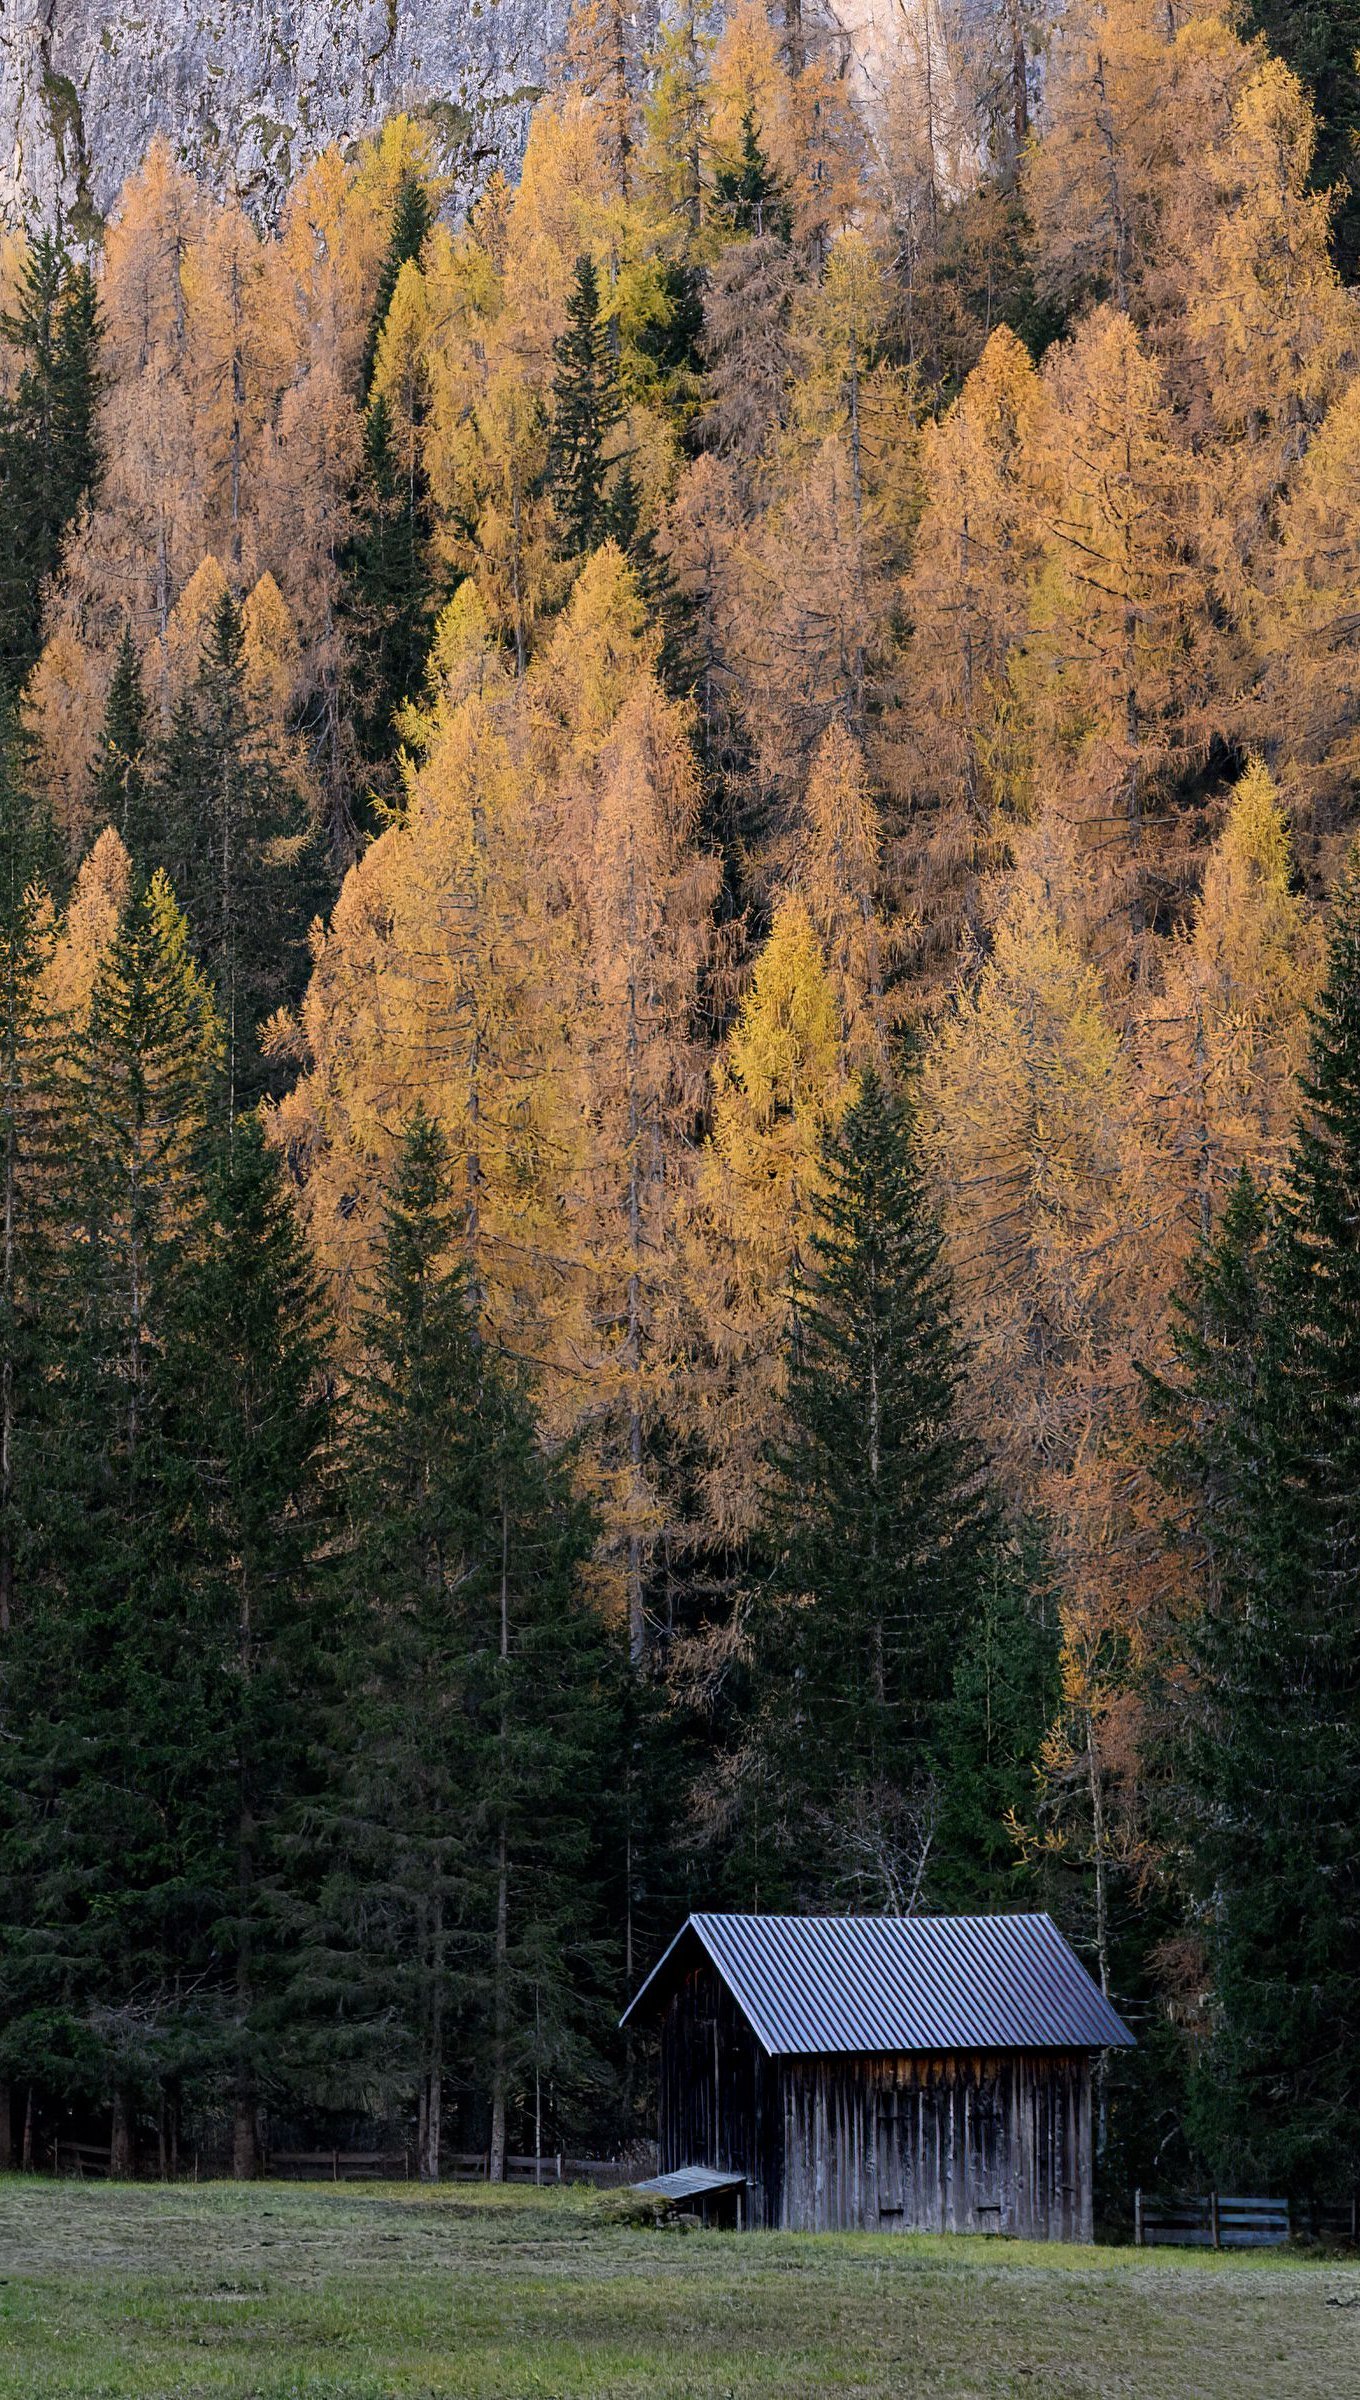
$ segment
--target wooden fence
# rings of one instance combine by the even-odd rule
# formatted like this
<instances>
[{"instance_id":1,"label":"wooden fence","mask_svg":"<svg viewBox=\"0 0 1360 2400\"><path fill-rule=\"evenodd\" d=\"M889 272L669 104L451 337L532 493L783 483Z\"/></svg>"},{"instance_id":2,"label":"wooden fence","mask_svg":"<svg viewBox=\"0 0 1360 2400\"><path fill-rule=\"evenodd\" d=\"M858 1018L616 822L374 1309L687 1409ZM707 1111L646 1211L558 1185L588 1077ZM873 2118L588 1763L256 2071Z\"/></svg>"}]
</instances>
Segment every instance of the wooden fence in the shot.
<instances>
[{"instance_id":1,"label":"wooden fence","mask_svg":"<svg viewBox=\"0 0 1360 2400\"><path fill-rule=\"evenodd\" d=\"M264 2164L265 2175L297 2176L306 2180L397 2180L410 2178L412 2161L409 2149L391 2152L364 2152L329 2150L266 2153Z\"/></svg>"},{"instance_id":2,"label":"wooden fence","mask_svg":"<svg viewBox=\"0 0 1360 2400\"><path fill-rule=\"evenodd\" d=\"M270 2177L316 2181L410 2180L416 2170L411 2149L384 2152L331 2149L266 2152L262 2172ZM541 2186L579 2181L604 2189L625 2186L649 2169L617 2160L587 2159L558 2154L535 2157L516 2154L505 2158L506 2182ZM70 2177L109 2176L111 2163L110 2146L62 2140L53 2146L53 2173ZM490 2155L485 2152L442 2154L442 2173L451 2180L490 2180ZM197 2181L199 2169L196 2155L190 2172Z\"/></svg>"},{"instance_id":3,"label":"wooden fence","mask_svg":"<svg viewBox=\"0 0 1360 2400\"><path fill-rule=\"evenodd\" d=\"M591 2183L598 2188L615 2188L628 2185L650 2169L621 2161L579 2158L558 2154L539 2156L508 2155L505 2162L505 2181L542 2185L578 2181ZM442 2164L451 2177L458 2180L488 2180L490 2172L489 2153L445 2154Z\"/></svg>"},{"instance_id":4,"label":"wooden fence","mask_svg":"<svg viewBox=\"0 0 1360 2400\"><path fill-rule=\"evenodd\" d=\"M1140 2190L1135 2193L1135 2242L1140 2246L1190 2246L1220 2249L1278 2246L1288 2243L1291 2231L1290 2206L1288 2200L1261 2196L1227 2196L1216 2192L1179 2198L1146 2195Z\"/></svg>"}]
</instances>

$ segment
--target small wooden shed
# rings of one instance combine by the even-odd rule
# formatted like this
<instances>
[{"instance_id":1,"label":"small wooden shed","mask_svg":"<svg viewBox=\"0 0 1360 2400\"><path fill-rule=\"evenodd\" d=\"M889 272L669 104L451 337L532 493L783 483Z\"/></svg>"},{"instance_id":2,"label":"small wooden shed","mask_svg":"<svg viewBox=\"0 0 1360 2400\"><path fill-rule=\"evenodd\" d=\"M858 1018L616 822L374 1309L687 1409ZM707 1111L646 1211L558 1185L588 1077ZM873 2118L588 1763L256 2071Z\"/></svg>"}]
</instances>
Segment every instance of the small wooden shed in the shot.
<instances>
[{"instance_id":1,"label":"small wooden shed","mask_svg":"<svg viewBox=\"0 0 1360 2400\"><path fill-rule=\"evenodd\" d=\"M963 2231L1082 2241L1092 2239L1091 2066L1096 2053L1132 2042L1126 2028L1047 1915L889 1919L700 1915L691 1916L633 2000L623 2023L660 2022L659 2160L662 2179L698 2169L741 2198L738 2223L795 2230Z\"/></svg>"}]
</instances>

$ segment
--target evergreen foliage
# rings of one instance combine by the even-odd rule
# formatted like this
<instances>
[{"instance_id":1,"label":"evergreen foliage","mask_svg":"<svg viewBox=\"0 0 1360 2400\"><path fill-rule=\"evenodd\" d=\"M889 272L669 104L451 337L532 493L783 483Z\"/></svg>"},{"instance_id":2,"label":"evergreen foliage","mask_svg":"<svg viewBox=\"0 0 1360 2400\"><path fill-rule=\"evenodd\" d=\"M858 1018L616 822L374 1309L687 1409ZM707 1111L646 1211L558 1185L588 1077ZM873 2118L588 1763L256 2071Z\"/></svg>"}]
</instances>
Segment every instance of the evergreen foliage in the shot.
<instances>
[{"instance_id":1,"label":"evergreen foliage","mask_svg":"<svg viewBox=\"0 0 1360 2400\"><path fill-rule=\"evenodd\" d=\"M225 1036L225 1104L229 1116L256 1100L269 1086L269 1071L259 1049L259 1031L271 1013L294 997L303 971L305 933L321 894L318 864L303 799L274 756L253 713L247 686L241 613L230 593L224 593L206 631L194 682L178 705L156 761L151 787L139 800L143 844L133 855L145 869L165 866L191 926L196 952L216 990ZM116 691L125 725L106 724L105 757L112 773L140 701L134 685Z\"/></svg>"},{"instance_id":2,"label":"evergreen foliage","mask_svg":"<svg viewBox=\"0 0 1360 2400\"><path fill-rule=\"evenodd\" d=\"M358 505L358 526L347 557L348 602L356 631L354 724L362 757L373 766L392 757L395 718L399 706L419 691L424 673L436 598L430 550L431 522L426 481L419 465L404 474L394 445L390 406L381 393L370 402L364 420L364 469Z\"/></svg>"},{"instance_id":3,"label":"evergreen foliage","mask_svg":"<svg viewBox=\"0 0 1360 2400\"><path fill-rule=\"evenodd\" d=\"M957 1415L962 1368L937 1226L924 1189L909 1100L898 1100L870 1069L840 1125L823 1139L807 1284L794 1290L788 1354L788 1436L775 1461L771 1595L758 1614L754 1675L766 1818L762 1852L783 1890L806 1906L838 1900L898 1909L914 1905L925 1887L940 1805L935 1770L957 1649L982 1593L990 1523L980 1460ZM762 1905L774 1898L762 1873Z\"/></svg>"},{"instance_id":4,"label":"evergreen foliage","mask_svg":"<svg viewBox=\"0 0 1360 2400\"><path fill-rule=\"evenodd\" d=\"M1191 2130L1218 2173L1308 2191L1348 2187L1358 2168L1351 2059L1359 2030L1360 1884L1351 1829L1360 1799L1360 1462L1351 1396L1360 1367L1360 878L1353 861L1337 895L1326 984L1314 1015L1303 1112L1280 1204L1269 1212L1245 1173L1199 1262L1182 1308L1175 1469L1187 1479L1213 1560L1212 1581L1190 1645L1194 1680L1181 1753L1195 1812L1183 1858L1213 1977L1212 2041L1193 2091Z\"/></svg>"},{"instance_id":5,"label":"evergreen foliage","mask_svg":"<svg viewBox=\"0 0 1360 2400\"><path fill-rule=\"evenodd\" d=\"M74 263L59 236L43 229L32 242L12 309L0 316L0 339L11 354L13 382L0 404L0 675L15 695L40 649L43 584L58 566L64 537L96 482L95 414L98 391L99 312L90 268Z\"/></svg>"},{"instance_id":6,"label":"evergreen foliage","mask_svg":"<svg viewBox=\"0 0 1360 2400\"><path fill-rule=\"evenodd\" d=\"M418 2091L421 2174L437 2177L444 2092L459 2060L487 2107L494 2173L504 2173L507 2107L550 2084L562 2100L597 2073L591 1998L602 1970L595 1902L594 1800L613 1707L610 1644L577 1581L592 1532L562 1470L543 1458L528 1407L486 1343L471 1303L443 1134L420 1109L408 1127L389 1192L346 1444L352 1541L344 1572L346 1645L324 1920L315 1927L309 1977L318 1992L334 1981L347 2023L370 2029L356 2047L369 2072Z\"/></svg>"},{"instance_id":7,"label":"evergreen foliage","mask_svg":"<svg viewBox=\"0 0 1360 2400\"><path fill-rule=\"evenodd\" d=\"M1356 145L1360 130L1360 5L1357 0L1250 0L1245 14L1246 30L1263 32L1272 50L1294 70L1313 97L1320 126L1314 176L1317 189L1337 192L1339 202L1336 231L1339 260L1348 276L1353 276L1360 245L1360 192L1357 188Z\"/></svg>"},{"instance_id":8,"label":"evergreen foliage","mask_svg":"<svg viewBox=\"0 0 1360 2400\"><path fill-rule=\"evenodd\" d=\"M50 814L33 791L29 762L11 712L0 698L0 1221L4 1228L0 1254L0 1641L13 1623L17 1587L28 1569L41 1519L40 1396L50 1309L52 1179L59 1165L54 1122L56 1029L41 981L51 945L49 893L58 860Z\"/></svg>"},{"instance_id":9,"label":"evergreen foliage","mask_svg":"<svg viewBox=\"0 0 1360 2400\"><path fill-rule=\"evenodd\" d=\"M191 1635L199 1736L193 1811L204 1831L203 1938L215 1983L222 2052L233 2103L235 2172L255 2172L259 2103L279 2086L289 2058L286 1966L290 1879L283 1823L304 1778L316 1638L308 1608L321 1515L320 1461L328 1422L324 1318L316 1277L279 1162L254 1115L239 1119L230 1140L221 1140L208 1178L202 1253L179 1296L166 1401L167 1482L176 1512L175 1561L192 1599Z\"/></svg>"},{"instance_id":10,"label":"evergreen foliage","mask_svg":"<svg viewBox=\"0 0 1360 2400\"><path fill-rule=\"evenodd\" d=\"M95 823L114 826L132 855L144 855L153 831L146 820L150 723L138 652L129 626L125 626L115 659L96 756L93 782Z\"/></svg>"},{"instance_id":11,"label":"evergreen foliage","mask_svg":"<svg viewBox=\"0 0 1360 2400\"><path fill-rule=\"evenodd\" d=\"M942 1713L936 1751L940 1809L930 1888L933 1905L974 1913L1025 1905L1028 1867L1016 1835L1033 1808L1035 1764L1061 1701L1059 1598L1039 1528L1026 1523L1015 1542L994 1546L984 1564L975 1611L961 1632L950 1694Z\"/></svg>"},{"instance_id":12,"label":"evergreen foliage","mask_svg":"<svg viewBox=\"0 0 1360 2400\"><path fill-rule=\"evenodd\" d=\"M183 1479L175 1464L169 1418L178 1325L205 1234L205 1181L221 1039L210 997L191 956L186 925L161 874L132 903L101 965L69 1084L61 1285L52 1314L44 1428L47 1519L28 1589L28 1624L7 1679L3 1819L3 1935L11 2063L114 2105L116 2126L201 2048L205 1928L222 1911L215 1853L205 1843L200 1797L214 1729L205 1720L193 1581L181 1551Z\"/></svg>"},{"instance_id":13,"label":"evergreen foliage","mask_svg":"<svg viewBox=\"0 0 1360 2400\"><path fill-rule=\"evenodd\" d=\"M429 187L419 176L407 171L402 175L392 210L388 241L379 273L363 357L362 394L365 401L369 399L380 340L403 265L419 261L435 216Z\"/></svg>"},{"instance_id":14,"label":"evergreen foliage","mask_svg":"<svg viewBox=\"0 0 1360 2400\"><path fill-rule=\"evenodd\" d=\"M565 549L571 555L587 554L609 536L605 444L621 412L611 328L602 310L598 275L592 258L579 256L566 308L567 327L554 345L553 422L550 480Z\"/></svg>"},{"instance_id":15,"label":"evergreen foliage","mask_svg":"<svg viewBox=\"0 0 1360 2400\"><path fill-rule=\"evenodd\" d=\"M742 117L740 151L735 161L719 168L714 181L714 211L725 219L734 234L762 237L768 234L787 240L791 230L790 213L760 142L759 130L753 112L748 109Z\"/></svg>"}]
</instances>

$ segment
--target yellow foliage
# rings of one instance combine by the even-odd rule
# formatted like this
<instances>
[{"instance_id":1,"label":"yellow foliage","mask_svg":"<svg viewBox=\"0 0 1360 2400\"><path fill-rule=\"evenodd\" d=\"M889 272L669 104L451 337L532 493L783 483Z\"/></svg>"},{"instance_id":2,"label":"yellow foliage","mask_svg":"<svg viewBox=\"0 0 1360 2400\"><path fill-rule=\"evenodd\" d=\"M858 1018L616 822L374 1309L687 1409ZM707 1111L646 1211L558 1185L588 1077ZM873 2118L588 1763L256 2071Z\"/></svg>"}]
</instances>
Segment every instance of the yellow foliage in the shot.
<instances>
[{"instance_id":1,"label":"yellow foliage","mask_svg":"<svg viewBox=\"0 0 1360 2400\"><path fill-rule=\"evenodd\" d=\"M872 1062L885 1069L889 1030L897 1012L888 989L888 970L901 933L880 911L885 875L883 830L879 810L870 788L862 750L841 722L831 725L816 749L805 793L793 872L820 942L835 992L847 1058L858 1067Z\"/></svg>"},{"instance_id":2,"label":"yellow foliage","mask_svg":"<svg viewBox=\"0 0 1360 2400\"><path fill-rule=\"evenodd\" d=\"M196 676L205 640L224 599L229 596L229 586L218 557L210 553L201 560L180 594L167 624L164 646L165 671L171 698L178 698Z\"/></svg>"},{"instance_id":3,"label":"yellow foliage","mask_svg":"<svg viewBox=\"0 0 1360 2400\"><path fill-rule=\"evenodd\" d=\"M416 421L427 386L426 348L430 337L431 321L424 276L418 262L409 259L402 265L379 339L371 393L388 401L398 442L406 443L416 438Z\"/></svg>"},{"instance_id":4,"label":"yellow foliage","mask_svg":"<svg viewBox=\"0 0 1360 2400\"><path fill-rule=\"evenodd\" d=\"M1295 889L1288 828L1275 783L1259 758L1252 760L1234 792L1224 827L1208 858L1192 925L1172 946L1160 994L1147 1005L1140 1031L1145 1139L1164 1189L1168 1251L1184 1253L1205 1232L1241 1166L1269 1178L1282 1166L1297 1107L1295 1077L1304 1060L1307 1010L1318 990L1323 962L1322 926Z\"/></svg>"},{"instance_id":5,"label":"yellow foliage","mask_svg":"<svg viewBox=\"0 0 1360 2400\"><path fill-rule=\"evenodd\" d=\"M295 695L300 653L297 624L272 574L265 571L242 605L242 633L247 690L254 708L273 722L281 723Z\"/></svg>"},{"instance_id":6,"label":"yellow foliage","mask_svg":"<svg viewBox=\"0 0 1360 2400\"><path fill-rule=\"evenodd\" d=\"M57 624L24 688L22 711L24 727L34 745L34 766L70 858L79 857L89 837L92 769L102 718L106 683L101 664L69 628Z\"/></svg>"},{"instance_id":7,"label":"yellow foliage","mask_svg":"<svg viewBox=\"0 0 1360 2400\"><path fill-rule=\"evenodd\" d=\"M1099 968L1085 951L1083 878L1065 829L1047 815L1023 841L984 964L943 1022L927 1064L923 1094L961 1312L975 1351L977 1389L986 1396L987 1424L1012 1472L1027 1473L1036 1459L1066 1467L1108 1418L1112 1390L1128 1376L1128 1287L1151 1262L1140 1236L1130 1132L1134 1099L1130 1068Z\"/></svg>"},{"instance_id":8,"label":"yellow foliage","mask_svg":"<svg viewBox=\"0 0 1360 2400\"><path fill-rule=\"evenodd\" d=\"M580 94L569 93L541 102L532 119L519 184L506 219L505 299L517 327L520 350L526 367L543 384L551 378L552 343L565 326L565 305L579 256L605 254L617 224L617 203L603 127L597 110Z\"/></svg>"},{"instance_id":9,"label":"yellow foliage","mask_svg":"<svg viewBox=\"0 0 1360 2400\"><path fill-rule=\"evenodd\" d=\"M1335 401L1296 472L1276 518L1275 539L1258 560L1261 589L1251 597L1252 625L1265 667L1255 731L1289 759L1291 790L1316 802L1344 803L1360 767L1360 628L1353 603L1360 571L1360 378L1353 378Z\"/></svg>"},{"instance_id":10,"label":"yellow foliage","mask_svg":"<svg viewBox=\"0 0 1360 2400\"><path fill-rule=\"evenodd\" d=\"M1031 803L1031 745L1013 670L1030 629L1031 590L1039 568L1040 541L1035 474L1047 395L1023 345L1004 327L993 334L952 408L924 433L921 463L925 502L902 598L911 633L906 676L907 739L901 773L913 806L913 894L919 918L918 961L931 974L952 973L962 938L980 923L980 880L999 865L1007 826L1028 816Z\"/></svg>"},{"instance_id":11,"label":"yellow foliage","mask_svg":"<svg viewBox=\"0 0 1360 2400\"><path fill-rule=\"evenodd\" d=\"M44 1002L51 1013L72 1033L82 1029L87 1019L100 964L114 937L131 892L131 860L117 831L107 826L99 835L80 867L56 942L45 967L43 980Z\"/></svg>"}]
</instances>

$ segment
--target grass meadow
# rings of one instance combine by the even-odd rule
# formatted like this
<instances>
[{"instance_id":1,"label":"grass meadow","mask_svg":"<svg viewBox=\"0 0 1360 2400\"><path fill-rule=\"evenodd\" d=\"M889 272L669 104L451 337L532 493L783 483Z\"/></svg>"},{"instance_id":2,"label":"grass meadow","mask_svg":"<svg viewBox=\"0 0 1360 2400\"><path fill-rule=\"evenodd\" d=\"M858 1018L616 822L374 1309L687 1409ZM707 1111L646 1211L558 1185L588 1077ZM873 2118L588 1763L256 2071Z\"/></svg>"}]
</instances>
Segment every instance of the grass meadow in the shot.
<instances>
[{"instance_id":1,"label":"grass meadow","mask_svg":"<svg viewBox=\"0 0 1360 2400\"><path fill-rule=\"evenodd\" d=\"M830 2395L936 2400L1008 2395L1064 2400L1351 2400L1360 2395L1360 2266L1298 2258L1049 2248L987 2240L747 2235L645 2229L619 2222L617 2204L590 2192L400 2187L91 2185L0 2177L0 2400L456 2400L827 2400Z\"/></svg>"}]
</instances>

